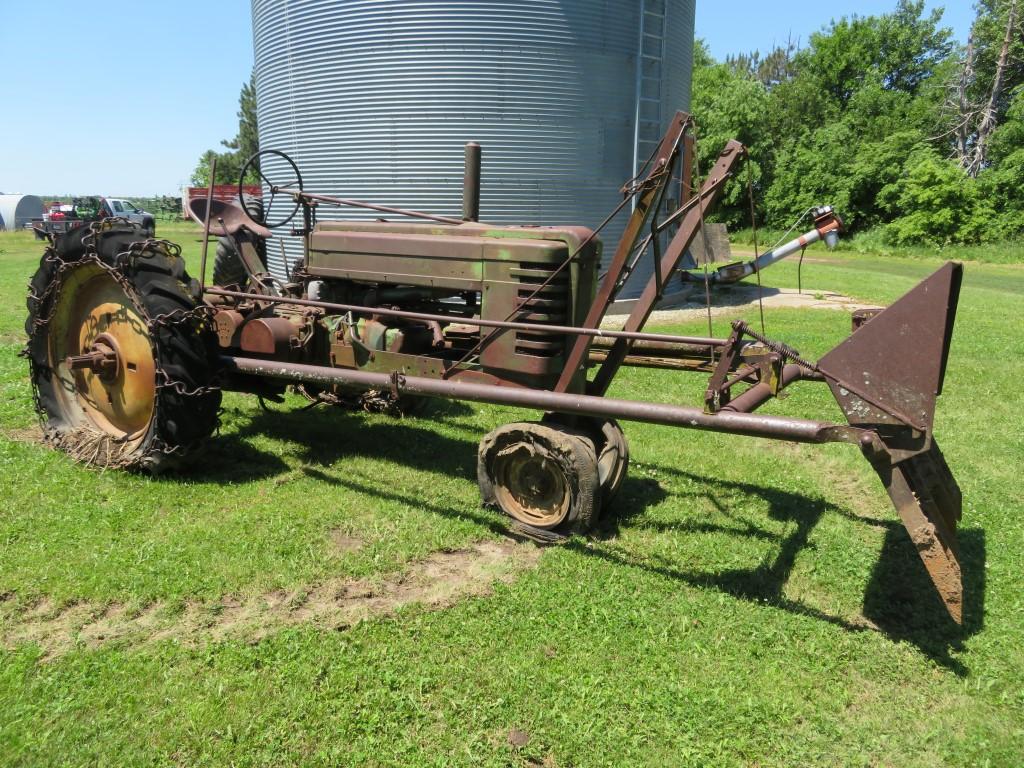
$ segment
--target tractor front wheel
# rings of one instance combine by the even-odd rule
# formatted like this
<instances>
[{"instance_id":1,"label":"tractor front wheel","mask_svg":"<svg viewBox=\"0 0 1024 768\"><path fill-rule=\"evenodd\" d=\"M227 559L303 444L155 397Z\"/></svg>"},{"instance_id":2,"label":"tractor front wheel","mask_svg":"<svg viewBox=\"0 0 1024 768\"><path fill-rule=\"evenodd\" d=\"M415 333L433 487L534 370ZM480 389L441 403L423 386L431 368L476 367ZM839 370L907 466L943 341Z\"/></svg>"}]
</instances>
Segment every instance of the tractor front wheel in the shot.
<instances>
[{"instance_id":1,"label":"tractor front wheel","mask_svg":"<svg viewBox=\"0 0 1024 768\"><path fill-rule=\"evenodd\" d=\"M561 427L529 422L501 426L483 438L478 449L478 480L484 504L496 507L517 521L530 527L565 534L586 532L597 519L600 505L600 491L597 457L593 442L585 434Z\"/></svg>"},{"instance_id":2,"label":"tractor front wheel","mask_svg":"<svg viewBox=\"0 0 1024 768\"><path fill-rule=\"evenodd\" d=\"M576 417L570 420L562 414L551 412L544 415L542 423L558 428L564 428L574 424L575 431L581 431L589 437L595 448L597 458L602 512L607 513L613 501L616 497L628 473L629 461L629 446L625 434L616 420L587 417Z\"/></svg>"},{"instance_id":3,"label":"tractor front wheel","mask_svg":"<svg viewBox=\"0 0 1024 768\"><path fill-rule=\"evenodd\" d=\"M629 459L629 446L623 430L615 420L611 419L598 422L595 431L600 432L595 437L598 447L598 465L603 509L607 508L616 497L628 473Z\"/></svg>"}]
</instances>

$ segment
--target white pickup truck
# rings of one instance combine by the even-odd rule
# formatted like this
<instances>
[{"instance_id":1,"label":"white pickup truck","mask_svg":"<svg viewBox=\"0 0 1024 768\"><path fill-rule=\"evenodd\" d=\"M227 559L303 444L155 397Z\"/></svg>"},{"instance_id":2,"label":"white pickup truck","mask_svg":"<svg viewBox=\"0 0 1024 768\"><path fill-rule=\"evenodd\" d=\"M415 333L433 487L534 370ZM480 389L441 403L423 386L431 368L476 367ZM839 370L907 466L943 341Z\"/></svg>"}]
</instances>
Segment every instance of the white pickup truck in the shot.
<instances>
[{"instance_id":1,"label":"white pickup truck","mask_svg":"<svg viewBox=\"0 0 1024 768\"><path fill-rule=\"evenodd\" d=\"M128 200L115 198L103 198L102 201L106 207L105 217L118 217L125 218L134 223L140 224L152 234L155 234L155 219L154 215L138 207Z\"/></svg>"},{"instance_id":2,"label":"white pickup truck","mask_svg":"<svg viewBox=\"0 0 1024 768\"><path fill-rule=\"evenodd\" d=\"M48 235L61 234L89 222L107 218L119 217L141 225L151 236L155 234L155 216L125 199L119 198L91 197L74 198L72 204L60 203L52 203L44 214L42 223L34 227L37 238L43 239Z\"/></svg>"}]
</instances>

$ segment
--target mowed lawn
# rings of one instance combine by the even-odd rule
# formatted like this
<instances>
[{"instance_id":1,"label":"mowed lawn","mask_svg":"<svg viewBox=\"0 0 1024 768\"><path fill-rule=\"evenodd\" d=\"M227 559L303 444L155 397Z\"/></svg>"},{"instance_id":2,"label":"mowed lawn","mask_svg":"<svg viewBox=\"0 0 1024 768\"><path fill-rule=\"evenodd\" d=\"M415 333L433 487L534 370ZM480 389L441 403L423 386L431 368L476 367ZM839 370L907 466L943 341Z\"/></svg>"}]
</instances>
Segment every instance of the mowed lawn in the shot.
<instances>
[{"instance_id":1,"label":"mowed lawn","mask_svg":"<svg viewBox=\"0 0 1024 768\"><path fill-rule=\"evenodd\" d=\"M870 467L852 446L799 446L628 423L634 463L620 498L596 535L545 549L505 538L500 516L480 508L474 468L477 440L492 427L535 414L476 404L439 403L424 417L400 419L320 408L306 411L297 396L264 412L253 398L226 396L221 428L201 463L185 473L157 479L84 468L39 444L22 348L25 287L43 249L28 236L1 234L0 256L0 765L507 765L540 766L705 765L1021 766L1024 762L1024 436L1024 267L969 263L936 431L965 496L961 541L966 587L966 625L961 631L946 618L911 544ZM804 267L804 286L889 303L941 262L817 253ZM768 310L767 332L816 358L845 336L850 319L839 311ZM614 384L613 395L699 404L703 377L630 369ZM840 418L826 387L804 384L766 411L817 418ZM162 224L197 266L197 229ZM796 265L784 263L763 274L768 286L796 286ZM727 316L715 319L715 334L727 334ZM704 334L705 322L673 329Z\"/></svg>"}]
</instances>

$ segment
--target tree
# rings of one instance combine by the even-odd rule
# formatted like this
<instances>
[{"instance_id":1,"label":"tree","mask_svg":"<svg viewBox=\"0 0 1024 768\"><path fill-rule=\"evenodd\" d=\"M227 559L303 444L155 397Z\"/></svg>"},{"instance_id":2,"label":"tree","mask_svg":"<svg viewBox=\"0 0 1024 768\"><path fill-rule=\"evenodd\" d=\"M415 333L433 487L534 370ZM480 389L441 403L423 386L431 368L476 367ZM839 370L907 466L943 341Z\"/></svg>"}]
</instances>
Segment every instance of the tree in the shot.
<instances>
[{"instance_id":1,"label":"tree","mask_svg":"<svg viewBox=\"0 0 1024 768\"><path fill-rule=\"evenodd\" d=\"M256 96L255 85L255 73L253 72L248 83L243 84L239 98L239 109L237 113L239 120L239 129L235 139L222 141L222 145L239 153L243 162L259 151L259 143L257 125Z\"/></svg>"},{"instance_id":2,"label":"tree","mask_svg":"<svg viewBox=\"0 0 1024 768\"><path fill-rule=\"evenodd\" d=\"M992 216L985 233L989 239L998 240L1019 237L1024 231L1024 89L1020 89L1007 110L1003 121L993 132L989 143L988 166L980 172L977 178L979 189L983 197L996 212Z\"/></svg>"},{"instance_id":3,"label":"tree","mask_svg":"<svg viewBox=\"0 0 1024 768\"><path fill-rule=\"evenodd\" d=\"M231 151L221 152L211 149L203 153L192 175L192 183L197 186L206 186L210 183L209 174L211 159L216 158L217 162L215 184L238 184L242 167L249 158L259 151L255 83L255 72L248 82L243 84L239 97L239 108L237 115L239 122L238 132L232 140L223 140L220 144ZM255 184L259 183L258 163L247 175L245 183Z\"/></svg>"},{"instance_id":4,"label":"tree","mask_svg":"<svg viewBox=\"0 0 1024 768\"><path fill-rule=\"evenodd\" d=\"M938 76L945 76L953 48L950 31L941 26L941 11L925 14L922 1L900 0L892 13L879 16L843 18L811 37L809 45L794 55L792 76L770 90L767 126L774 158L767 164L771 171L765 191L765 211L772 224L787 224L814 204L831 203L841 212L848 227L855 230L890 222L898 213L879 204L878 194L902 173L907 156L935 131L943 95L926 86Z\"/></svg>"},{"instance_id":5,"label":"tree","mask_svg":"<svg viewBox=\"0 0 1024 768\"><path fill-rule=\"evenodd\" d=\"M989 163L990 143L996 130L1005 119L1015 91L1024 84L1024 38L1021 34L1019 9L1016 0L984 0L977 5L977 16L957 75L948 87L950 93L946 103L946 112L951 115L948 130L942 135L952 138L952 157L975 178Z\"/></svg>"},{"instance_id":6,"label":"tree","mask_svg":"<svg viewBox=\"0 0 1024 768\"><path fill-rule=\"evenodd\" d=\"M954 45L950 31L941 25L941 11L925 12L923 0L896 0L893 12L877 16L842 18L811 36L808 46L799 50L778 49L764 58L757 52L728 57L725 63L714 62L703 45L696 49L692 108L701 131L700 162L707 169L713 150L735 135L752 151L756 199L770 226L784 227L814 204L833 203L852 231L879 227L892 242L943 244L1013 237L1024 233L1024 26L1021 0L976 0L978 14L967 49ZM727 188L719 218L744 227L749 222L745 173ZM958 145L969 162L951 160Z\"/></svg>"},{"instance_id":7,"label":"tree","mask_svg":"<svg viewBox=\"0 0 1024 768\"><path fill-rule=\"evenodd\" d=\"M243 160L238 152L218 152L210 148L200 157L191 179L194 186L208 186L210 182L210 173L211 161L216 157L216 176L213 183L218 184L234 185L238 183Z\"/></svg>"},{"instance_id":8,"label":"tree","mask_svg":"<svg viewBox=\"0 0 1024 768\"><path fill-rule=\"evenodd\" d=\"M750 173L755 184L760 184L765 176L764 164L771 154L769 138L762 128L768 108L768 90L764 84L742 68L714 61L702 40L696 44L691 111L696 120L698 137L697 164L703 174L713 166L723 146L732 138L741 141L749 150ZM746 170L728 183L714 217L732 226L745 226L750 224L750 211L748 199Z\"/></svg>"},{"instance_id":9,"label":"tree","mask_svg":"<svg viewBox=\"0 0 1024 768\"><path fill-rule=\"evenodd\" d=\"M794 62L794 56L800 47L790 39L785 46L778 46L763 57L758 50L749 53L727 56L725 63L741 74L747 75L759 81L768 89L790 80L795 75Z\"/></svg>"},{"instance_id":10,"label":"tree","mask_svg":"<svg viewBox=\"0 0 1024 768\"><path fill-rule=\"evenodd\" d=\"M978 185L955 162L945 159L931 147L921 147L908 158L903 173L897 181L881 193L882 204L899 214L886 229L886 238L897 244L923 243L938 246L975 242L981 239L991 213L978 193Z\"/></svg>"},{"instance_id":11,"label":"tree","mask_svg":"<svg viewBox=\"0 0 1024 768\"><path fill-rule=\"evenodd\" d=\"M825 96L833 100L838 107L845 107L859 88L870 80L879 81L884 88L914 94L953 49L950 30L940 26L942 11L938 9L924 16L924 0L899 0L894 12L880 16L852 17L834 21L826 31L812 34L809 47L795 55L794 63L798 76L811 79Z\"/></svg>"}]
</instances>

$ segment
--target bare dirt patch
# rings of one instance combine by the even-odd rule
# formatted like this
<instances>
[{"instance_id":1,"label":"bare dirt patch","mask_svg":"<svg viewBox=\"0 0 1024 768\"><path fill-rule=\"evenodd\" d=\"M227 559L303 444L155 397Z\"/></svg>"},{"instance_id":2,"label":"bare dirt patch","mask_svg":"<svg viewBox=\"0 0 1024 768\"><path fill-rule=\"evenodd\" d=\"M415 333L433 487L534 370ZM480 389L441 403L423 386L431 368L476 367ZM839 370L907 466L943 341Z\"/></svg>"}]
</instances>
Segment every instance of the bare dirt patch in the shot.
<instances>
[{"instance_id":1,"label":"bare dirt patch","mask_svg":"<svg viewBox=\"0 0 1024 768\"><path fill-rule=\"evenodd\" d=\"M330 531L329 540L332 552L336 554L345 554L357 551L362 547L364 543L361 539L350 536L344 531L340 529Z\"/></svg>"},{"instance_id":2,"label":"bare dirt patch","mask_svg":"<svg viewBox=\"0 0 1024 768\"><path fill-rule=\"evenodd\" d=\"M26 428L16 429L8 429L0 430L0 432L5 438L15 442L32 443L37 443L42 442L43 438L42 430L38 424Z\"/></svg>"},{"instance_id":3,"label":"bare dirt patch","mask_svg":"<svg viewBox=\"0 0 1024 768\"><path fill-rule=\"evenodd\" d=\"M57 607L47 597L27 608L7 614L0 629L0 644L6 647L35 643L43 650L44 658L56 657L77 647L97 648L114 642L141 645L169 639L188 645L231 638L257 640L284 627L309 624L329 631L350 627L365 619L388 615L415 603L434 610L447 607L462 599L489 594L496 582L509 583L538 560L541 550L535 546L506 540L482 542L466 549L437 553L411 565L400 574L374 579L332 580L291 591L280 590L249 597L228 596L214 602L191 602L178 612L159 602L137 610L118 603L105 605L83 601Z\"/></svg>"}]
</instances>

